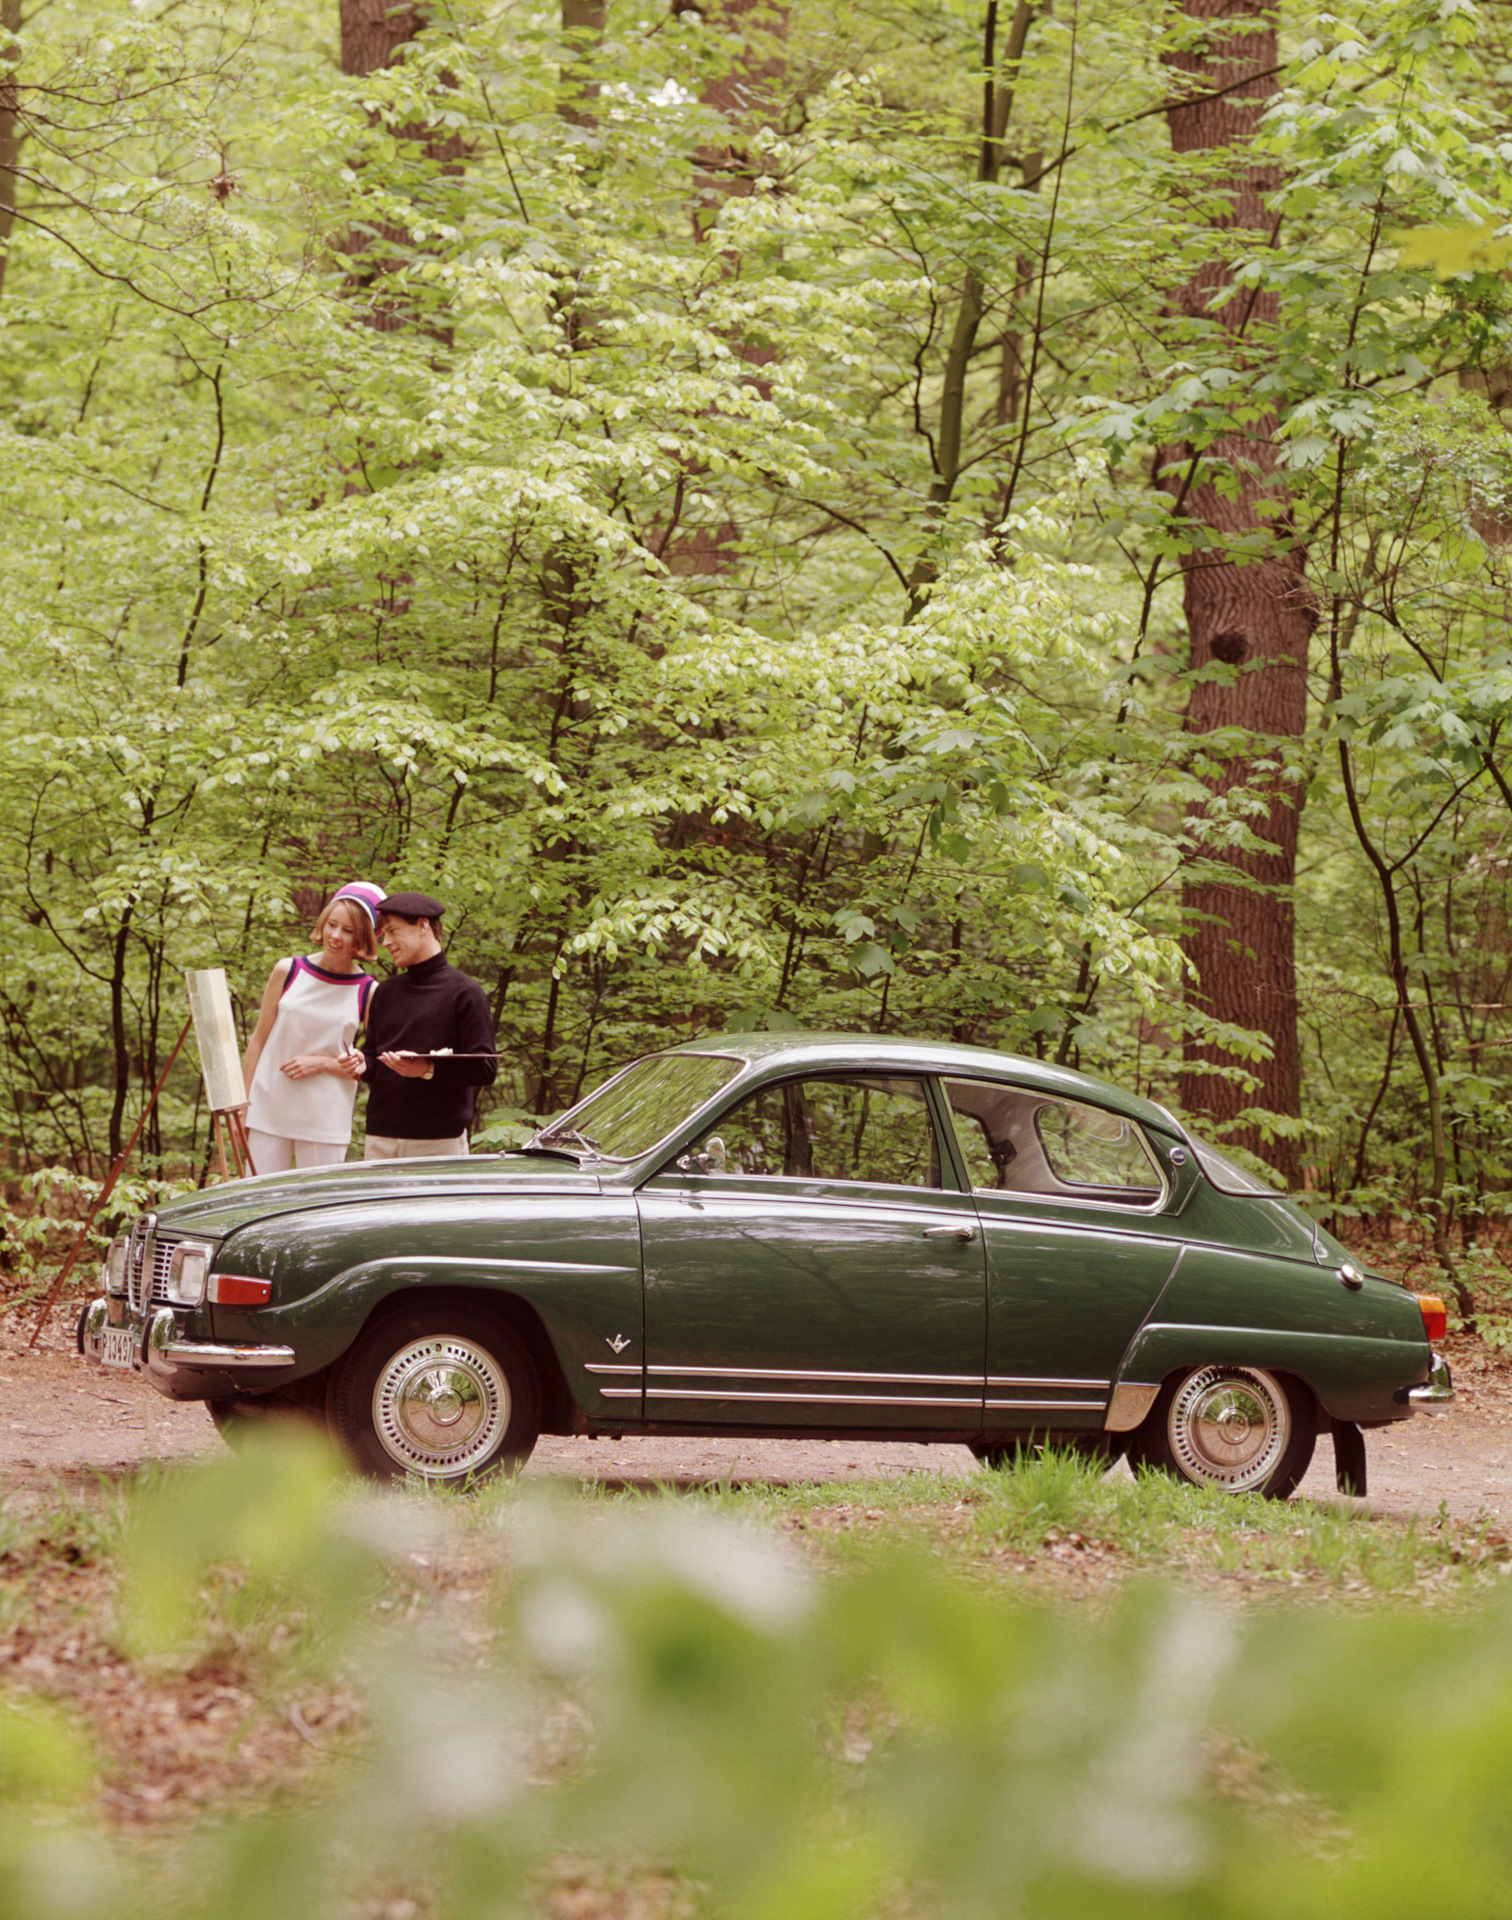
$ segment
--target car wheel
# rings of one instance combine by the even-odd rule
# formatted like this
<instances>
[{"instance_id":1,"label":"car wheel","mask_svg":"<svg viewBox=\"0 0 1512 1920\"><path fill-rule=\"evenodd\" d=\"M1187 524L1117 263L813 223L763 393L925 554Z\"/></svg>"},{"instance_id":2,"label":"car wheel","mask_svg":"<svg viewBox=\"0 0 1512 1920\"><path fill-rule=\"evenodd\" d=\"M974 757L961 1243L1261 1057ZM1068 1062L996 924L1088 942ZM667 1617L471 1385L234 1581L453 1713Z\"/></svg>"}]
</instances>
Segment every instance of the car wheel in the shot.
<instances>
[{"instance_id":1,"label":"car wheel","mask_svg":"<svg viewBox=\"0 0 1512 1920\"><path fill-rule=\"evenodd\" d=\"M1071 1435L1064 1434L1053 1438L1031 1432L1009 1438L983 1437L968 1442L970 1451L983 1465L993 1468L1011 1466L1021 1460L1036 1458L1049 1449L1073 1453L1106 1469L1112 1466L1121 1453L1123 1436L1101 1432Z\"/></svg>"},{"instance_id":2,"label":"car wheel","mask_svg":"<svg viewBox=\"0 0 1512 1920\"><path fill-rule=\"evenodd\" d=\"M528 1458L539 1432L540 1391L532 1362L501 1316L475 1306L417 1303L383 1313L358 1338L339 1369L328 1406L331 1428L361 1471L382 1479L412 1475L431 1482L456 1483L519 1467Z\"/></svg>"},{"instance_id":3,"label":"car wheel","mask_svg":"<svg viewBox=\"0 0 1512 1920\"><path fill-rule=\"evenodd\" d=\"M1316 1434L1316 1412L1308 1390L1259 1368L1212 1364L1167 1381L1142 1425L1130 1436L1129 1464L1157 1469L1193 1485L1237 1493L1252 1492L1283 1500L1293 1492L1310 1465Z\"/></svg>"}]
</instances>

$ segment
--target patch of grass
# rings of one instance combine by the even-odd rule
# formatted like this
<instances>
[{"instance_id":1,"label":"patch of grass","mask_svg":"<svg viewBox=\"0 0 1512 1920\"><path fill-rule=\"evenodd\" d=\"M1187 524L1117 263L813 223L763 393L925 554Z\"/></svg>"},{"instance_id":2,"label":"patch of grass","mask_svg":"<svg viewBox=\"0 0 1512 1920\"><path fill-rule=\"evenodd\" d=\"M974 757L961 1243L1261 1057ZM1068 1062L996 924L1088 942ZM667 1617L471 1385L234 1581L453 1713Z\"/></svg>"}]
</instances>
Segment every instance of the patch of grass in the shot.
<instances>
[{"instance_id":1,"label":"patch of grass","mask_svg":"<svg viewBox=\"0 0 1512 1920\"><path fill-rule=\"evenodd\" d=\"M889 1546L923 1545L965 1579L993 1582L1107 1583L1145 1574L1161 1574L1273 1599L1286 1592L1436 1599L1476 1591L1512 1569L1512 1543L1491 1521L1457 1522L1443 1508L1431 1519L1373 1518L1361 1507L1296 1499L1282 1503L1191 1488L1160 1474L1105 1473L1079 1455L1049 1449L1004 1467L955 1478L923 1473L887 1481L830 1486L712 1488L677 1496L780 1529L829 1571L853 1570ZM652 1501L661 1493L586 1493L593 1505Z\"/></svg>"}]
</instances>

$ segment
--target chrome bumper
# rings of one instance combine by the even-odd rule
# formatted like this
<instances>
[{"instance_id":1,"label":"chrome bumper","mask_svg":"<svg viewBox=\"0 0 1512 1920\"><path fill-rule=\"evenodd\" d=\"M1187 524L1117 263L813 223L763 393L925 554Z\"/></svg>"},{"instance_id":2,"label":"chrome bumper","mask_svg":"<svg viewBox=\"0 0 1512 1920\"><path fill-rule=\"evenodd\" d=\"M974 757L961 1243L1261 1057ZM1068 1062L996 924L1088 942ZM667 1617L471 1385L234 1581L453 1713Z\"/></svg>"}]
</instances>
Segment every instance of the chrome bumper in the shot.
<instances>
[{"instance_id":1,"label":"chrome bumper","mask_svg":"<svg viewBox=\"0 0 1512 1920\"><path fill-rule=\"evenodd\" d=\"M285 1345L211 1342L178 1337L176 1316L170 1307L154 1310L145 1322L133 1316L128 1323L134 1338L136 1370L145 1370L153 1384L167 1391L179 1380L180 1374L224 1371L234 1373L292 1366L296 1359L294 1348ZM97 1365L102 1361L105 1328L109 1325L109 1301L103 1296L90 1301L81 1315L77 1335L78 1351Z\"/></svg>"},{"instance_id":2,"label":"chrome bumper","mask_svg":"<svg viewBox=\"0 0 1512 1920\"><path fill-rule=\"evenodd\" d=\"M1432 1362L1428 1381L1407 1390L1407 1401L1413 1410L1437 1414L1454 1402L1455 1396L1449 1365L1442 1355L1435 1352L1431 1357Z\"/></svg>"}]
</instances>

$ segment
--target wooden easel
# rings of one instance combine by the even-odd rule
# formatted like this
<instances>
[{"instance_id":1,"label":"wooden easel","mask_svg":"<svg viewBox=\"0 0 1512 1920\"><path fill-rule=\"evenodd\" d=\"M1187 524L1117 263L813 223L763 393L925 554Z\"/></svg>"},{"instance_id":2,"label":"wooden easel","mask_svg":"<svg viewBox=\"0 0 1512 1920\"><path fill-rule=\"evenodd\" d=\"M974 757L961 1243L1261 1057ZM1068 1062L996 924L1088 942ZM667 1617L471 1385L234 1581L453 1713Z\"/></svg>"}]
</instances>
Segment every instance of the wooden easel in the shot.
<instances>
[{"instance_id":1,"label":"wooden easel","mask_svg":"<svg viewBox=\"0 0 1512 1920\"><path fill-rule=\"evenodd\" d=\"M222 1178L230 1180L226 1146L228 1141L230 1146L230 1162L238 1179L256 1175L256 1170L250 1148L245 1120L245 1109L212 1110L211 1118Z\"/></svg>"}]
</instances>

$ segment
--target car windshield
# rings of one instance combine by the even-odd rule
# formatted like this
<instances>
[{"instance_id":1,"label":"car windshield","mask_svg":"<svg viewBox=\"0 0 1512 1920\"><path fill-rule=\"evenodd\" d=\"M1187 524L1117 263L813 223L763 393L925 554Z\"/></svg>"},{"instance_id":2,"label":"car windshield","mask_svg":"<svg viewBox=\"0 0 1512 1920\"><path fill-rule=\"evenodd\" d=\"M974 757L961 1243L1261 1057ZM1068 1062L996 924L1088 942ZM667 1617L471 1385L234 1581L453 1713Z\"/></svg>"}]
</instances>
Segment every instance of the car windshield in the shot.
<instances>
[{"instance_id":1,"label":"car windshield","mask_svg":"<svg viewBox=\"0 0 1512 1920\"><path fill-rule=\"evenodd\" d=\"M672 1053L655 1055L638 1061L567 1113L542 1128L535 1138L536 1145L579 1147L605 1159L634 1159L654 1148L741 1071L745 1062L728 1056Z\"/></svg>"},{"instance_id":2,"label":"car windshield","mask_svg":"<svg viewBox=\"0 0 1512 1920\"><path fill-rule=\"evenodd\" d=\"M1200 1165L1212 1184L1224 1193L1277 1198L1277 1189L1236 1163L1210 1144L1189 1135Z\"/></svg>"}]
</instances>

